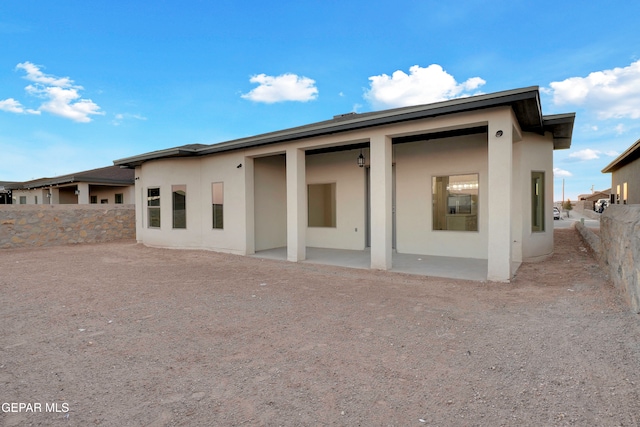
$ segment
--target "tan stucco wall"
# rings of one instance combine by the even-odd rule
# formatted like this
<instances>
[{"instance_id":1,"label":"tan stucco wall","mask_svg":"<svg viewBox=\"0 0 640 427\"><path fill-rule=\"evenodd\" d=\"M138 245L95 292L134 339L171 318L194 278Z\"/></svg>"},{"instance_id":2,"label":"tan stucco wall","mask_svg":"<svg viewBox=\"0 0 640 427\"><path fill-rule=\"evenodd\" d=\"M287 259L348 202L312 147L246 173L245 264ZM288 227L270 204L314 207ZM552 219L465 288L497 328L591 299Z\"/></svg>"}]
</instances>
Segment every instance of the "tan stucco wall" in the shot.
<instances>
[{"instance_id":1,"label":"tan stucco wall","mask_svg":"<svg viewBox=\"0 0 640 427\"><path fill-rule=\"evenodd\" d=\"M612 173L612 184L611 193L616 194L618 184L620 187L620 204L623 204L623 184L627 182L627 204L640 204L640 160L637 160L624 166Z\"/></svg>"},{"instance_id":2,"label":"tan stucco wall","mask_svg":"<svg viewBox=\"0 0 640 427\"><path fill-rule=\"evenodd\" d=\"M487 145L486 134L454 138L450 138L432 141L394 145L396 172L396 248L399 253L405 253L476 258L487 259ZM479 174L478 231L463 231L433 230L432 199L432 176Z\"/></svg>"},{"instance_id":3,"label":"tan stucco wall","mask_svg":"<svg viewBox=\"0 0 640 427\"><path fill-rule=\"evenodd\" d=\"M356 159L360 153L359 149L339 152L313 155L306 157L306 171L307 185L332 183L336 183L336 227L308 227L307 232L307 246L314 247L359 250L363 250L365 246L366 231L365 224L366 213L365 208L365 177L366 169L358 167Z\"/></svg>"},{"instance_id":4,"label":"tan stucco wall","mask_svg":"<svg viewBox=\"0 0 640 427\"><path fill-rule=\"evenodd\" d=\"M286 225L287 221L286 202L286 163L284 154L254 159L254 189L255 201L254 207L255 229L255 251L287 246L287 234Z\"/></svg>"},{"instance_id":5,"label":"tan stucco wall","mask_svg":"<svg viewBox=\"0 0 640 427\"><path fill-rule=\"evenodd\" d=\"M527 134L525 139L517 144L519 147L520 167L513 170L519 177L519 183L514 180L516 192L521 193L521 210L522 226L519 235L522 242L522 255L523 261L531 261L549 255L553 252L553 150L553 143L550 135L544 135ZM532 204L531 189L531 175L532 171L545 171L545 232L532 232L532 225L531 208Z\"/></svg>"}]
</instances>

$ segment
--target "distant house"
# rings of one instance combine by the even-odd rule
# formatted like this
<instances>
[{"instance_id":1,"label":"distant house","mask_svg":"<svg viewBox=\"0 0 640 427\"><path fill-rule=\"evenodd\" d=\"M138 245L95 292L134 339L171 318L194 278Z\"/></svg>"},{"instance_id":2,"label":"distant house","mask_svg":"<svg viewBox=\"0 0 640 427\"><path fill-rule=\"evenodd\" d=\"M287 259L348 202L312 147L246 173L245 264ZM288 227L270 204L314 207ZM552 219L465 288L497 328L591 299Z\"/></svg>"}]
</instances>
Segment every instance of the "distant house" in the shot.
<instances>
[{"instance_id":1,"label":"distant house","mask_svg":"<svg viewBox=\"0 0 640 427\"><path fill-rule=\"evenodd\" d=\"M607 189L600 191L596 191L592 193L578 195L578 203L582 203L581 207L584 209L593 209L595 202L601 199L605 199L610 200L611 189Z\"/></svg>"},{"instance_id":2,"label":"distant house","mask_svg":"<svg viewBox=\"0 0 640 427\"><path fill-rule=\"evenodd\" d=\"M611 196L610 200L612 204L640 204L640 138L624 152L602 170L603 173L611 173L612 177Z\"/></svg>"},{"instance_id":3,"label":"distant house","mask_svg":"<svg viewBox=\"0 0 640 427\"><path fill-rule=\"evenodd\" d=\"M16 182L0 182L0 204L12 204L12 189L16 186L20 184Z\"/></svg>"},{"instance_id":4,"label":"distant house","mask_svg":"<svg viewBox=\"0 0 640 427\"><path fill-rule=\"evenodd\" d=\"M134 171L116 166L105 167L51 178L42 178L25 182L12 184L12 203L17 204L98 204L102 203L129 204L134 204Z\"/></svg>"},{"instance_id":5,"label":"distant house","mask_svg":"<svg viewBox=\"0 0 640 427\"><path fill-rule=\"evenodd\" d=\"M487 261L487 280L509 281L522 261L538 259L553 252L553 150L570 148L575 114L543 115L538 87L532 87L429 104L368 113L339 115L330 120L213 145L181 146L114 161L115 165L136 168L136 238L146 245L175 248L199 248L246 255L274 248L286 248L286 259L295 262L305 260L307 247L363 251L370 254L371 269L392 269L393 253L454 257L462 264L469 258Z\"/></svg>"}]
</instances>

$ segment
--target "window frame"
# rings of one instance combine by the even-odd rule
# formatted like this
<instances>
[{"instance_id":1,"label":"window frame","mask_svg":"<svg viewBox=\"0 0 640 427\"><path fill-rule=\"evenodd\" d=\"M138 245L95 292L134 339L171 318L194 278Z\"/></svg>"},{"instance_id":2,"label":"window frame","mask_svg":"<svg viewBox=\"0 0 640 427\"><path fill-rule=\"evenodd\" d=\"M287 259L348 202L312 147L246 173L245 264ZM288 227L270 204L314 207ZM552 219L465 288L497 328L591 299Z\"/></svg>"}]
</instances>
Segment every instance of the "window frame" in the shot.
<instances>
[{"instance_id":1,"label":"window frame","mask_svg":"<svg viewBox=\"0 0 640 427\"><path fill-rule=\"evenodd\" d=\"M124 193L116 193L114 197L114 200L115 204L124 204Z\"/></svg>"},{"instance_id":2,"label":"window frame","mask_svg":"<svg viewBox=\"0 0 640 427\"><path fill-rule=\"evenodd\" d=\"M311 183L307 184L307 227L312 228L337 228L337 182L321 182L319 183ZM313 213L319 212L315 203L318 199L312 193L312 187L317 188L321 186L326 187L321 191L323 198L321 205L322 211L318 216ZM329 199L327 204L327 195Z\"/></svg>"},{"instance_id":3,"label":"window frame","mask_svg":"<svg viewBox=\"0 0 640 427\"><path fill-rule=\"evenodd\" d=\"M545 196L546 192L545 185L546 176L544 171L531 171L531 188L530 186L531 194L531 232L533 233L546 232L546 223L545 219L546 215Z\"/></svg>"},{"instance_id":4,"label":"window frame","mask_svg":"<svg viewBox=\"0 0 640 427\"><path fill-rule=\"evenodd\" d=\"M172 212L172 229L187 229L187 185L172 185L171 188ZM180 194L181 191L184 194ZM180 197L183 199L180 201Z\"/></svg>"},{"instance_id":5,"label":"window frame","mask_svg":"<svg viewBox=\"0 0 640 427\"><path fill-rule=\"evenodd\" d=\"M479 232L479 221L480 181L480 172L468 172L466 173L457 173L437 175L431 175L431 188L432 204L431 213L432 217L431 226L431 231L436 232ZM451 177L468 177L466 183L456 184L451 184ZM458 185L463 186L459 191L467 191L467 193L456 194L451 192L450 185ZM446 185L443 190L445 194L441 196L438 192L439 187L444 183L443 178L447 178ZM453 197L455 200L455 205L451 205ZM466 202L469 201L461 206L459 202ZM469 185L468 188L463 185ZM440 203L444 203L443 207Z\"/></svg>"},{"instance_id":6,"label":"window frame","mask_svg":"<svg viewBox=\"0 0 640 427\"><path fill-rule=\"evenodd\" d=\"M211 187L211 194L212 216L212 230L224 230L224 182L212 182Z\"/></svg>"},{"instance_id":7,"label":"window frame","mask_svg":"<svg viewBox=\"0 0 640 427\"><path fill-rule=\"evenodd\" d=\"M147 228L154 229L161 229L161 191L160 187L147 187ZM157 211L157 225L153 225L154 223L154 216L152 216L152 210L153 212ZM157 196L150 193L157 190Z\"/></svg>"}]
</instances>

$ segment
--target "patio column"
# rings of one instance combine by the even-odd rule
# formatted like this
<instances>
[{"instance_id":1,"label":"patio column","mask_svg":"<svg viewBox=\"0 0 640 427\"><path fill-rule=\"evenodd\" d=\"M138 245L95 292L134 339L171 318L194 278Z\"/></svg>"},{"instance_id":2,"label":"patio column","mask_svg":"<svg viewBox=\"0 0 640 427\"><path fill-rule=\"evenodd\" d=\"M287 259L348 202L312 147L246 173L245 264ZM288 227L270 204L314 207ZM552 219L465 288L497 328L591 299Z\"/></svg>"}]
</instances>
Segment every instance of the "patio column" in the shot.
<instances>
[{"instance_id":1,"label":"patio column","mask_svg":"<svg viewBox=\"0 0 640 427\"><path fill-rule=\"evenodd\" d=\"M254 158L244 156L244 165L245 201L245 244L244 255L255 254L255 202L254 179Z\"/></svg>"},{"instance_id":2,"label":"patio column","mask_svg":"<svg viewBox=\"0 0 640 427\"><path fill-rule=\"evenodd\" d=\"M370 176L371 198L370 202L371 216L371 269L387 270L392 268L392 149L391 138L384 135L375 135L370 138Z\"/></svg>"},{"instance_id":3,"label":"patio column","mask_svg":"<svg viewBox=\"0 0 640 427\"><path fill-rule=\"evenodd\" d=\"M505 111L494 119L489 121L488 129L488 261L487 280L494 281L507 282L511 279L512 243L511 231L512 227L512 182L513 126L510 112Z\"/></svg>"},{"instance_id":4,"label":"patio column","mask_svg":"<svg viewBox=\"0 0 640 427\"><path fill-rule=\"evenodd\" d=\"M89 184L87 183L78 183L77 186L77 194L78 204L89 204Z\"/></svg>"},{"instance_id":5,"label":"patio column","mask_svg":"<svg viewBox=\"0 0 640 427\"><path fill-rule=\"evenodd\" d=\"M304 150L289 147L286 151L286 174L287 196L287 260L294 262L301 261L306 259L306 238L307 216L306 193L306 175L305 154Z\"/></svg>"}]
</instances>

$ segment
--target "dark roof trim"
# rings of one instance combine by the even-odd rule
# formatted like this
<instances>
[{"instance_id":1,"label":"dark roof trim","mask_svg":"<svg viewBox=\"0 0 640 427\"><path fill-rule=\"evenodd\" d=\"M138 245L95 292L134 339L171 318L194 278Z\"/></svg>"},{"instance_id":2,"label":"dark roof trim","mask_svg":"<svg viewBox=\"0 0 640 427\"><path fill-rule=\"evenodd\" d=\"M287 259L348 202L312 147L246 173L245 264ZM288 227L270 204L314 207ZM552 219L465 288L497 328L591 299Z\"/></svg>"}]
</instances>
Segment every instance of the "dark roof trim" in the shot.
<instances>
[{"instance_id":1,"label":"dark roof trim","mask_svg":"<svg viewBox=\"0 0 640 427\"><path fill-rule=\"evenodd\" d=\"M551 132L553 135L554 149L566 149L570 148L575 118L575 113L569 113L565 114L549 115L543 117L543 124L545 131Z\"/></svg>"},{"instance_id":2,"label":"dark roof trim","mask_svg":"<svg viewBox=\"0 0 640 427\"><path fill-rule=\"evenodd\" d=\"M367 113L340 115L331 120L259 135L196 148L191 145L152 152L132 157L115 160L113 164L128 167L135 167L146 161L158 159L191 156L199 156L286 142L379 126L387 125L457 113L503 106L511 106L523 131L534 132L542 134L557 125L547 126L541 112L541 106L538 86L456 99L430 104ZM560 145L567 145L566 140ZM571 119L571 130L574 123ZM571 135L569 131L569 146ZM558 131L559 134L567 133Z\"/></svg>"},{"instance_id":3,"label":"dark roof trim","mask_svg":"<svg viewBox=\"0 0 640 427\"><path fill-rule=\"evenodd\" d=\"M605 173L610 173L615 171L626 165L631 162L640 158L640 138L619 156L615 159L600 172Z\"/></svg>"}]
</instances>

